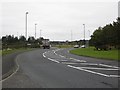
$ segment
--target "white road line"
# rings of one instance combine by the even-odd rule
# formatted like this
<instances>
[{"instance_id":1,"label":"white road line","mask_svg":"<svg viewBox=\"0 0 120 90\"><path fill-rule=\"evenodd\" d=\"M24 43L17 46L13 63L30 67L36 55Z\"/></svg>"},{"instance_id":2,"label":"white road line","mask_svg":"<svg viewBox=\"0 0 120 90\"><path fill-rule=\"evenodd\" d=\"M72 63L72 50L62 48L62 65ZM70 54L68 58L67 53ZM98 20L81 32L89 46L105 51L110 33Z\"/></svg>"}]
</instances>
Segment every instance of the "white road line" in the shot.
<instances>
[{"instance_id":1,"label":"white road line","mask_svg":"<svg viewBox=\"0 0 120 90\"><path fill-rule=\"evenodd\" d=\"M0 82L3 82L12 77L19 69L19 65L17 61L18 56L17 56L15 61L17 66L17 68L11 75L6 78L2 80L0 80Z\"/></svg>"},{"instance_id":2,"label":"white road line","mask_svg":"<svg viewBox=\"0 0 120 90\"><path fill-rule=\"evenodd\" d=\"M87 62L84 60L80 60L72 58L69 58L78 62Z\"/></svg>"},{"instance_id":3,"label":"white road line","mask_svg":"<svg viewBox=\"0 0 120 90\"><path fill-rule=\"evenodd\" d=\"M65 62L61 62L64 64L77 64L79 63L75 63Z\"/></svg>"},{"instance_id":4,"label":"white road line","mask_svg":"<svg viewBox=\"0 0 120 90\"><path fill-rule=\"evenodd\" d=\"M55 60L56 59L46 58L54 62L59 63L61 63L59 61Z\"/></svg>"},{"instance_id":5,"label":"white road line","mask_svg":"<svg viewBox=\"0 0 120 90\"><path fill-rule=\"evenodd\" d=\"M79 68L90 69L103 70L112 70L110 71L115 70L120 70L118 69L106 68L99 68L87 67L81 67Z\"/></svg>"},{"instance_id":6,"label":"white road line","mask_svg":"<svg viewBox=\"0 0 120 90\"><path fill-rule=\"evenodd\" d=\"M88 65L97 65L99 64L93 63L81 63L79 64Z\"/></svg>"},{"instance_id":7,"label":"white road line","mask_svg":"<svg viewBox=\"0 0 120 90\"><path fill-rule=\"evenodd\" d=\"M59 60L62 61L69 61L67 60Z\"/></svg>"},{"instance_id":8,"label":"white road line","mask_svg":"<svg viewBox=\"0 0 120 90\"><path fill-rule=\"evenodd\" d=\"M46 57L44 52L43 55L44 59Z\"/></svg>"},{"instance_id":9,"label":"white road line","mask_svg":"<svg viewBox=\"0 0 120 90\"><path fill-rule=\"evenodd\" d=\"M120 76L118 75L109 75L109 77L115 77L120 78Z\"/></svg>"},{"instance_id":10,"label":"white road line","mask_svg":"<svg viewBox=\"0 0 120 90\"><path fill-rule=\"evenodd\" d=\"M116 68L120 68L118 67L109 65L103 64L98 64L101 66L109 67Z\"/></svg>"},{"instance_id":11,"label":"white road line","mask_svg":"<svg viewBox=\"0 0 120 90\"><path fill-rule=\"evenodd\" d=\"M107 77L109 77L109 75L104 74L96 72L89 70L84 69L77 67L72 66L70 65L66 65L69 67L73 68L84 71L95 74Z\"/></svg>"},{"instance_id":12,"label":"white road line","mask_svg":"<svg viewBox=\"0 0 120 90\"><path fill-rule=\"evenodd\" d=\"M67 65L67 66L75 69L84 71L98 75L108 77L114 77L119 78L120 76L118 75L109 75L97 72L96 72L89 70L84 69L80 67L70 66L72 65Z\"/></svg>"},{"instance_id":13,"label":"white road line","mask_svg":"<svg viewBox=\"0 0 120 90\"><path fill-rule=\"evenodd\" d=\"M65 57L66 56L58 55L61 57Z\"/></svg>"}]
</instances>

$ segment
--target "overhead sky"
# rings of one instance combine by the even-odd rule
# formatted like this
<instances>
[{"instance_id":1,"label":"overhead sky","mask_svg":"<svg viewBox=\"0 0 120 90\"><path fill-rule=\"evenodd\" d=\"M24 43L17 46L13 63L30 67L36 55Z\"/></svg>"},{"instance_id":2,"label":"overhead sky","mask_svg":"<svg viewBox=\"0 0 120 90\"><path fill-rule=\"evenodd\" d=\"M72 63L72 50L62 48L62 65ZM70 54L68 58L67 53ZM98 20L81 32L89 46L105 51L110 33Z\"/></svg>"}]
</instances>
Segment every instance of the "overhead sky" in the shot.
<instances>
[{"instance_id":1,"label":"overhead sky","mask_svg":"<svg viewBox=\"0 0 120 90\"><path fill-rule=\"evenodd\" d=\"M58 2L54 0L45 1L47 2L40 1L42 2L34 2L36 1L28 2L3 2L2 1L1 8L2 6L1 10L2 24L0 25L2 30L2 36L7 35L14 35L16 36L25 35L25 13L28 12L28 37L30 36L34 36L35 34L35 23L37 23L36 30L37 34L37 38L40 37L40 29L41 31L41 36L45 38L48 38L53 41L59 41L57 40L63 41L70 40L68 41L75 40L79 40L84 38L84 29L83 24L85 24L85 38L88 39L89 39L93 32L100 26L106 26L104 25L114 22L112 21L116 21L116 19L118 16L118 2L115 0L105 2L105 0L101 2L92 1L88 2L81 2L77 0L66 0L58 1Z\"/></svg>"}]
</instances>

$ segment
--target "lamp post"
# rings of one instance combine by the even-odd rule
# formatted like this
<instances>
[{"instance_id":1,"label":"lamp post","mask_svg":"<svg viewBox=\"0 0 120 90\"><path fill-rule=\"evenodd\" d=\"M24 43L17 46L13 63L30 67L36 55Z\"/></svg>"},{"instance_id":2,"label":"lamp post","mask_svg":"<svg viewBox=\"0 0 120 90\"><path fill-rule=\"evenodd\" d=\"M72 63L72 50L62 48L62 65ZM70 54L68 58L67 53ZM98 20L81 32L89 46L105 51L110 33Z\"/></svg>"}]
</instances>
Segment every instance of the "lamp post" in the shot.
<instances>
[{"instance_id":1,"label":"lamp post","mask_svg":"<svg viewBox=\"0 0 120 90\"><path fill-rule=\"evenodd\" d=\"M40 39L42 37L41 34L42 30L40 28Z\"/></svg>"},{"instance_id":2,"label":"lamp post","mask_svg":"<svg viewBox=\"0 0 120 90\"><path fill-rule=\"evenodd\" d=\"M27 18L28 12L26 12L26 14L25 18L26 16L25 20L26 18L25 23L26 21L25 30L25 36L27 41Z\"/></svg>"},{"instance_id":3,"label":"lamp post","mask_svg":"<svg viewBox=\"0 0 120 90\"><path fill-rule=\"evenodd\" d=\"M84 46L85 44L85 24L83 24L84 28Z\"/></svg>"},{"instance_id":4,"label":"lamp post","mask_svg":"<svg viewBox=\"0 0 120 90\"><path fill-rule=\"evenodd\" d=\"M36 25L38 24L35 24L35 40L36 38Z\"/></svg>"}]
</instances>

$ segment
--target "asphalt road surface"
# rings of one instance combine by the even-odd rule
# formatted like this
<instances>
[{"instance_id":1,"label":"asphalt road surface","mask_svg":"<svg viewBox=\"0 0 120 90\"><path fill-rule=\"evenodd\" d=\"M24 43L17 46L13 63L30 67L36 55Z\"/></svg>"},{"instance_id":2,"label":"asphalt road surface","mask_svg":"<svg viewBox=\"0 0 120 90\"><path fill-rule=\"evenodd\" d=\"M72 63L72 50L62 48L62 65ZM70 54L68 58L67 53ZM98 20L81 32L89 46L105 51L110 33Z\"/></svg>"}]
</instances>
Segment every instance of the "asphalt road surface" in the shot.
<instances>
[{"instance_id":1,"label":"asphalt road surface","mask_svg":"<svg viewBox=\"0 0 120 90\"><path fill-rule=\"evenodd\" d=\"M9 77L5 80L4 80L2 84L3 88L118 88L118 82L120 78L119 79L118 70L120 69L118 66L118 62L115 61L98 59L88 57L84 57L71 54L69 52L70 49L61 49L53 48L51 49L40 49L23 53L17 56L16 59L17 63L19 66L19 67L15 73L10 77Z\"/></svg>"}]
</instances>

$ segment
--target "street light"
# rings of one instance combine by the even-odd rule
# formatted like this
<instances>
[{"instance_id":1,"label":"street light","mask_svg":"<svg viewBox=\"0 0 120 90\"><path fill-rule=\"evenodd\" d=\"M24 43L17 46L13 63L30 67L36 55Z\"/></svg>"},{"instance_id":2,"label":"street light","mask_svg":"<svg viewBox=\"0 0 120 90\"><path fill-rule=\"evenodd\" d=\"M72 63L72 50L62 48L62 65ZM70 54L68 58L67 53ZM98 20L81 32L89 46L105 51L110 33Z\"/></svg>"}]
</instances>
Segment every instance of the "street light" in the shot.
<instances>
[{"instance_id":1,"label":"street light","mask_svg":"<svg viewBox=\"0 0 120 90\"><path fill-rule=\"evenodd\" d=\"M89 38L90 36L90 30L88 30L89 34Z\"/></svg>"},{"instance_id":2,"label":"street light","mask_svg":"<svg viewBox=\"0 0 120 90\"><path fill-rule=\"evenodd\" d=\"M26 17L26 21L25 30L25 36L27 41L27 16L28 12L26 12L26 16L24 17Z\"/></svg>"},{"instance_id":3,"label":"street light","mask_svg":"<svg viewBox=\"0 0 120 90\"><path fill-rule=\"evenodd\" d=\"M40 39L42 37L41 34L42 30L40 28Z\"/></svg>"},{"instance_id":4,"label":"street light","mask_svg":"<svg viewBox=\"0 0 120 90\"><path fill-rule=\"evenodd\" d=\"M84 46L85 44L85 24L83 24L84 28Z\"/></svg>"},{"instance_id":5,"label":"street light","mask_svg":"<svg viewBox=\"0 0 120 90\"><path fill-rule=\"evenodd\" d=\"M36 25L38 24L35 24L35 40L36 38Z\"/></svg>"}]
</instances>

